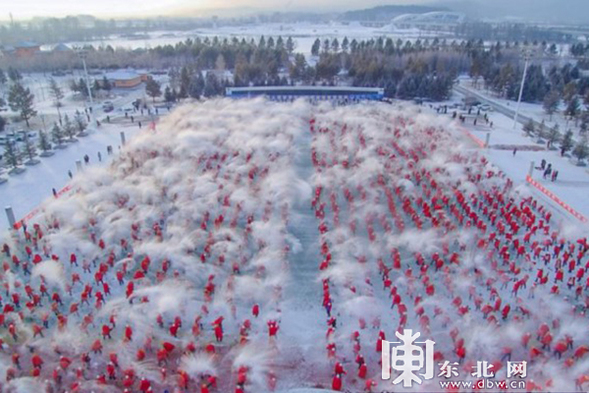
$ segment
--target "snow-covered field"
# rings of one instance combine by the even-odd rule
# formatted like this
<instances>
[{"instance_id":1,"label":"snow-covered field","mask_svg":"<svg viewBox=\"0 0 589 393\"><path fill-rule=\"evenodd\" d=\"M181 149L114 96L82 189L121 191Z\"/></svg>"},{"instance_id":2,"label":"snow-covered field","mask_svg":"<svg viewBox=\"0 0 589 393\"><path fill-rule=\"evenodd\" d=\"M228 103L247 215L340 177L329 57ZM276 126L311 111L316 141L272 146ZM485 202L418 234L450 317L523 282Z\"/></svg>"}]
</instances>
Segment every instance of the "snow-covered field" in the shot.
<instances>
[{"instance_id":1,"label":"snow-covered field","mask_svg":"<svg viewBox=\"0 0 589 393\"><path fill-rule=\"evenodd\" d=\"M138 99L145 99L145 89L143 84L131 89L114 89L107 95L101 92L101 96L94 100L94 117L101 122L100 128L90 127L92 131L88 137L80 137L75 143L66 143L67 149L53 149L54 155L50 157L38 158L41 162L38 166L25 166L26 170L23 174L9 175L0 168L0 176L9 180L0 186L0 207L11 206L18 220L42 203L44 199L52 195L52 188L59 190L64 187L69 179L68 172L76 173L76 160L82 160L86 154L90 157L90 165L101 165L110 161L111 156L107 155L107 146L112 146L114 154L118 154L118 148L121 144L120 133L124 132L127 138L131 138L139 129L137 121L141 121L146 128L152 120L146 112L131 112L135 122L124 116L123 108L130 108L132 102ZM30 131L45 130L51 140L51 129L58 120L58 113L49 91L49 75L35 73L24 75L22 83L35 95L35 110L39 113L31 121ZM72 122L79 111L87 121L85 111L89 103L77 97L69 88L69 84L72 79L78 80L83 76L77 72L72 75L54 77L64 94L60 111L63 119L67 114ZM26 125L21 121L13 121L17 114L9 110L1 115L12 121L7 125L7 131L26 130ZM111 101L115 109L111 112L105 113L102 108L102 101ZM8 221L3 216L0 220L0 230L8 228ZM159 76L158 79L163 86L167 81L167 76ZM33 139L39 153L38 136ZM0 145L0 155L4 155L4 146ZM147 104L152 107L151 98ZM99 162L98 152L103 161ZM5 164L0 158L0 166ZM160 115L168 110L162 109ZM111 124L105 119L109 116Z\"/></svg>"},{"instance_id":2,"label":"snow-covered field","mask_svg":"<svg viewBox=\"0 0 589 393\"><path fill-rule=\"evenodd\" d=\"M115 48L119 47L128 49L151 48L161 45L174 45L187 39L203 38L208 37L234 37L259 40L261 36L285 37L292 36L296 43L296 51L302 53L306 56L310 55L312 45L316 39L337 38L341 41L345 36L349 39L366 40L378 37L390 37L396 39L410 40L423 39L435 36L431 33L423 32L416 30L397 30L391 25L377 28L364 26L356 22L345 24L336 22L320 24L306 22L281 24L277 23L254 24L239 26L222 26L215 28L202 28L187 32L179 31L166 31L149 33L149 39L132 39L116 37L110 37L100 40L81 42L71 42L67 44L73 47L80 47L84 45L92 45L97 47L110 45Z\"/></svg>"},{"instance_id":3,"label":"snow-covered field","mask_svg":"<svg viewBox=\"0 0 589 393\"><path fill-rule=\"evenodd\" d=\"M517 184L524 184L532 162L534 162L533 178L563 201L585 216L589 218L589 170L584 166L578 166L578 161L568 153L561 157L560 150L547 150L545 142L538 142L538 137L527 137L523 131L523 127L520 123L514 128L512 119L500 113L492 111L487 113L489 120L493 122L493 129L480 118L476 126L472 125L472 120L468 120L464 125L475 137L484 142L488 133L490 137L490 148L483 152L491 161L497 165ZM522 104L522 114L529 116L539 122L545 117L540 106L536 104ZM557 181L551 181L550 177L543 178L543 171L539 169L542 160L546 160L558 173ZM542 198L544 202L553 207L555 212L568 220L579 222L551 200L536 192L536 196ZM561 134L564 129L566 122L560 115L555 115L553 119L562 123ZM460 102L463 96L455 92L453 99L448 103ZM517 154L513 156L513 148L518 148ZM508 107L516 105L511 101L510 105L502 103ZM575 133L575 138L579 138L577 129ZM547 127L552 124L547 121Z\"/></svg>"},{"instance_id":4,"label":"snow-covered field","mask_svg":"<svg viewBox=\"0 0 589 393\"><path fill-rule=\"evenodd\" d=\"M107 166L90 168L71 182L76 192L46 203L43 210L26 228L5 237L7 246L0 257L3 264L3 324L0 376L3 391L41 391L44 386L72 391L165 391L229 392L241 387L246 392L284 391L293 388L332 387L349 391L392 390L391 382L380 380L380 339L393 340L396 329L410 328L435 341L435 362L457 361L461 380L474 380L471 373L477 361L491 362L499 380L506 378L506 359L528 361L526 390L571 391L588 380L585 354L589 345L584 288L589 284L585 272L589 246L580 231L555 219L553 212L479 153L449 119L423 113L412 105L362 104L348 107L312 106L306 103L280 104L261 100L213 100L179 107L153 130L137 134ZM439 377L411 390L440 391Z\"/></svg>"}]
</instances>

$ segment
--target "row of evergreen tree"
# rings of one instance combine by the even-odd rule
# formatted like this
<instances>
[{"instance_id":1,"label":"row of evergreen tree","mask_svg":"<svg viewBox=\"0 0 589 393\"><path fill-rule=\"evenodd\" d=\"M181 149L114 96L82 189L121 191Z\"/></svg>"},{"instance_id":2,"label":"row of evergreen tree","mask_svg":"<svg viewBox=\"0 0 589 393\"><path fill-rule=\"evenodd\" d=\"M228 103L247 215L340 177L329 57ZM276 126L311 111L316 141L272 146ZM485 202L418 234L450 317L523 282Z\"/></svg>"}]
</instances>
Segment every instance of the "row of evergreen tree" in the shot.
<instances>
[{"instance_id":1,"label":"row of evergreen tree","mask_svg":"<svg viewBox=\"0 0 589 393\"><path fill-rule=\"evenodd\" d=\"M82 114L78 113L72 121L67 114L64 117L61 126L56 123L52 128L49 136L44 130L39 131L37 146L29 136L28 132L24 134L24 139L20 145L14 140L7 140L4 150L4 159L9 167L16 168L22 164L25 159L33 161L37 155L37 148L44 152L48 152L55 147L63 147L66 142L75 142L76 136L83 132L86 128L87 124Z\"/></svg>"}]
</instances>

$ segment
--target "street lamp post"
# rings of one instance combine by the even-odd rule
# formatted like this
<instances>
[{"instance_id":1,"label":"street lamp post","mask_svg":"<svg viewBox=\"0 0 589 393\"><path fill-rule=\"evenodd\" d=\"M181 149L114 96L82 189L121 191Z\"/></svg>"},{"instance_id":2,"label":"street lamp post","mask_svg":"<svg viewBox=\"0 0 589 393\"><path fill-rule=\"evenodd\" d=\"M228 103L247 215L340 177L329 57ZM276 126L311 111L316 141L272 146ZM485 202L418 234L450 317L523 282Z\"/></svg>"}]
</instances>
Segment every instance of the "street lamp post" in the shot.
<instances>
[{"instance_id":1,"label":"street lamp post","mask_svg":"<svg viewBox=\"0 0 589 393\"><path fill-rule=\"evenodd\" d=\"M517 127L517 123L518 119L522 96L525 83L525 80L527 75L527 71L529 63L531 56L530 52L526 51L524 53L524 57L525 61L523 74L520 87L516 109L514 117L514 123L513 128L515 129Z\"/></svg>"},{"instance_id":2,"label":"street lamp post","mask_svg":"<svg viewBox=\"0 0 589 393\"><path fill-rule=\"evenodd\" d=\"M90 102L90 111L91 121L94 125L95 124L94 109L94 105L91 88L90 86L86 63L87 51L82 49L78 51L78 56L81 58L83 65L85 80Z\"/></svg>"}]
</instances>

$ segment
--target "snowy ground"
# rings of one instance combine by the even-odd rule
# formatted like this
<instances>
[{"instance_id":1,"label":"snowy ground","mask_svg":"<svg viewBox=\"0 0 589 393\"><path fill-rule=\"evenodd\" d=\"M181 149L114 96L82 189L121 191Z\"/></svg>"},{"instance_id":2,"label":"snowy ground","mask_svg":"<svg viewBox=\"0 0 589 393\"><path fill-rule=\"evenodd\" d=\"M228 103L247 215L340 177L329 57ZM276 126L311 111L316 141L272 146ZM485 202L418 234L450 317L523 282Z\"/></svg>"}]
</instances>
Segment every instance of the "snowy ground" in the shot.
<instances>
[{"instance_id":1,"label":"snowy ground","mask_svg":"<svg viewBox=\"0 0 589 393\"><path fill-rule=\"evenodd\" d=\"M568 154L562 158L558 150L546 150L546 143L538 143L536 138L527 137L523 131L521 125L513 129L513 119L500 113L494 112L488 112L489 120L494 123L492 128L480 119L475 127L470 119L463 126L483 142L490 133L490 147L483 152L490 160L498 166L517 184L526 184L525 179L529 172L530 166L533 160L535 168L540 166L541 159L545 159L559 174L556 182L543 178L542 170L536 169L532 172L532 177L562 200L585 216L589 218L589 170L585 167L577 166L577 161ZM532 187L528 190L554 208L555 212L568 220L578 221L559 206ZM460 102L462 95L456 93L449 103ZM517 155L513 155L513 148L518 148ZM534 111L530 111L530 115L534 116Z\"/></svg>"},{"instance_id":2,"label":"snowy ground","mask_svg":"<svg viewBox=\"0 0 589 393\"><path fill-rule=\"evenodd\" d=\"M531 118L540 123L544 121L546 126L546 130L548 130L557 124L562 135L568 130L572 130L575 137L578 137L580 129L579 130L580 123L568 119L564 114L565 108L562 100L557 112L551 116L547 115L544 110L542 103L536 103L520 102L519 114ZM491 100L497 104L515 111L517 107L517 102L499 97L494 93L484 88L484 81L480 80L476 88L474 87L471 79L463 76L460 80L460 86L467 89L473 90Z\"/></svg>"},{"instance_id":3,"label":"snowy ground","mask_svg":"<svg viewBox=\"0 0 589 393\"><path fill-rule=\"evenodd\" d=\"M152 130L136 135L108 167L88 170L72 182L77 192L47 203L26 236L21 230L6 239L16 259L1 253L4 271L0 279L7 289L2 316L10 327L2 335L6 350L0 353L0 372L15 379L7 382L7 392L39 391L44 384L72 386L71 391L119 391L128 383L135 388L143 377L158 391L188 382L191 392L212 373L220 379L215 393L232 391L240 377L247 377L246 393L300 387L330 387L339 363L348 373L342 377L345 390L360 391L374 381L376 391L392 388L380 379L379 335L392 339L399 328L418 330L436 341L436 360L460 361L461 378L470 380L473 362L484 359L495 364L499 379L505 379L505 347L515 361L529 360L527 388L572 391L585 374L587 328L583 290L587 249L544 208L474 149L471 142L450 120L418 112L419 107L377 103L335 108L304 103L283 104L254 100L231 101L224 99L179 107ZM578 254L578 266L567 271L549 258L562 252L561 246ZM281 326L277 337L269 337L268 321ZM418 390L439 391L438 381L430 381ZM222 340L215 339L220 316L224 317ZM30 366L36 355L46 362L41 369ZM117 366L112 365L111 351L118 354ZM259 317L252 310L255 303L261 305ZM47 289L52 300L39 295ZM114 378L101 380L111 370ZM15 364L14 353L22 358Z\"/></svg>"},{"instance_id":4,"label":"snowy ground","mask_svg":"<svg viewBox=\"0 0 589 393\"><path fill-rule=\"evenodd\" d=\"M126 138L131 138L140 131L136 123L131 125L130 119L126 124L106 124L94 131L89 136L78 138L78 142L66 144L67 149L57 149L52 157L40 158L41 163L35 166L31 166L22 174L10 176L9 181L0 185L0 207L11 206L18 221L32 210L42 204L46 198L52 198L52 189L61 190L69 181L68 170L77 175L76 160L82 160L86 154L90 157L90 166L103 166L110 162L113 156L107 155L107 146L112 146L114 155L118 154L121 143L120 132L125 132ZM5 216L0 221L0 227L3 231L8 228L8 222ZM100 151L102 158L102 162L97 158Z\"/></svg>"},{"instance_id":5,"label":"snowy ground","mask_svg":"<svg viewBox=\"0 0 589 393\"><path fill-rule=\"evenodd\" d=\"M85 155L90 156L90 166L102 165L110 161L106 148L110 145L116 155L121 142L120 134L123 130L129 139L139 131L138 122L147 127L152 119L147 113L131 112L135 123L124 116L123 108L130 108L132 102L139 98L145 100L145 88L142 84L135 88L129 89L113 89L109 96L102 95L94 101L94 116L102 123L100 128L91 133L89 137L80 137L76 143L66 143L67 149L54 149L54 156L38 159L42 162L36 166L26 166L26 172L18 175L1 175L9 181L0 185L0 203L1 207L12 206L17 220L41 204L44 199L52 195L53 187L58 191L65 186L69 179L68 172L76 173L76 160L82 160ZM23 82L35 95L35 105L38 115L31 122L31 131L44 129L49 132L53 124L58 121L57 111L48 91L48 75L35 73L24 75ZM72 121L77 111L83 113L89 103L79 99L69 88L69 82L74 78L78 79L83 76L78 73L55 78L65 95L60 110L62 116L68 115ZM7 125L7 130L16 130L27 129L23 121ZM111 101L115 109L106 114L102 109L102 101ZM3 216L0 222L0 229L6 229L9 225ZM17 115L9 110L2 115L12 117ZM159 77L161 83L167 82L167 76ZM98 159L99 151L103 160L101 164ZM108 115L111 120L110 125L106 119ZM150 98L147 103L151 107L152 103ZM34 138L34 143L38 144L38 138ZM160 115L168 110L162 109ZM3 152L5 146L0 146ZM0 159L0 165L4 164Z\"/></svg>"}]
</instances>

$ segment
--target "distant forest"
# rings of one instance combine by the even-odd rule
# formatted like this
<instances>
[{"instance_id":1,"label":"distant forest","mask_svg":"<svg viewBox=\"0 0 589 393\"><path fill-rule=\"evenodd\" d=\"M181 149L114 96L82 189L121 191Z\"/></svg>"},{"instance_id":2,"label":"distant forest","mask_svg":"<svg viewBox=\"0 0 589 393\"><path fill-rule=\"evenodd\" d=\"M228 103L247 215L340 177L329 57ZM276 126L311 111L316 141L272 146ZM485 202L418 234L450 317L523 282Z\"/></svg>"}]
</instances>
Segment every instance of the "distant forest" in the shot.
<instances>
[{"instance_id":1,"label":"distant forest","mask_svg":"<svg viewBox=\"0 0 589 393\"><path fill-rule=\"evenodd\" d=\"M588 94L589 79L581 74L589 65L584 59L589 52L589 47L581 44L573 46L571 53L578 58L578 63L544 69L540 64L553 62L558 54L558 46L541 41L486 44L481 40L396 40L381 38L359 41L349 38L316 40L312 48L310 59L296 52L296 41L290 37L263 37L257 41L249 38L208 38L188 39L181 43L140 50L115 49L111 47L87 48L87 62L90 68L100 70L133 67L168 72L172 81L167 94L167 98L211 96L222 94L227 86L298 85L347 85L384 88L386 96L406 99L423 98L442 100L448 97L457 75L467 73L498 95L510 99L517 99L523 67L522 51L528 51L535 60L529 68L522 100L529 102L543 102L548 95L560 99L566 94L584 97ZM74 52L40 55L24 59L6 57L0 60L0 67L24 72L37 71L51 72L79 69L82 63ZM85 95L85 88L79 92Z\"/></svg>"},{"instance_id":2,"label":"distant forest","mask_svg":"<svg viewBox=\"0 0 589 393\"><path fill-rule=\"evenodd\" d=\"M104 20L89 16L69 16L62 18L36 18L27 22L15 22L0 24L0 47L14 45L24 41L32 41L42 44L54 44L64 42L98 40L116 35L127 36L143 36L154 31L184 31L212 27L216 22L220 25L239 25L271 22L276 23L288 23L302 21L317 23L329 23L333 20L348 21L378 21L389 24L395 16L406 13L421 13L435 11L448 11L442 7L416 6L379 6L362 10L344 12L339 14L281 13L234 18L166 18L115 20ZM468 20L457 25L449 32L461 39L472 39L516 41L532 40L558 42L570 42L574 37L569 33L556 28L541 27L520 23L488 23L479 21Z\"/></svg>"}]
</instances>

